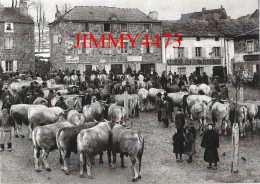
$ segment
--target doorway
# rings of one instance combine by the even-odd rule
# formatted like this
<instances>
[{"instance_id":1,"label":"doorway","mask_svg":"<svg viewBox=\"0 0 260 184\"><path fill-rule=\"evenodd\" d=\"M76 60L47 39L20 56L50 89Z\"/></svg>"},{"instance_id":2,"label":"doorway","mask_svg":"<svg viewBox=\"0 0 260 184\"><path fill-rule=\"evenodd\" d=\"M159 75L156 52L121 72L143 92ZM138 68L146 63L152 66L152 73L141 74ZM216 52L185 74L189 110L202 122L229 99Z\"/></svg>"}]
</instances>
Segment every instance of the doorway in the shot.
<instances>
[{"instance_id":1,"label":"doorway","mask_svg":"<svg viewBox=\"0 0 260 184\"><path fill-rule=\"evenodd\" d=\"M204 67L196 67L196 75L199 76L197 75L202 75L202 74L204 71Z\"/></svg>"},{"instance_id":2,"label":"doorway","mask_svg":"<svg viewBox=\"0 0 260 184\"><path fill-rule=\"evenodd\" d=\"M152 69L153 70L155 71L155 65L153 64L141 64L141 71L146 74L150 74Z\"/></svg>"},{"instance_id":3,"label":"doorway","mask_svg":"<svg viewBox=\"0 0 260 184\"><path fill-rule=\"evenodd\" d=\"M111 71L115 74L122 74L123 73L122 64L112 64L111 67Z\"/></svg>"},{"instance_id":4,"label":"doorway","mask_svg":"<svg viewBox=\"0 0 260 184\"><path fill-rule=\"evenodd\" d=\"M85 72L87 73L91 73L92 71L92 65L85 65Z\"/></svg>"}]
</instances>

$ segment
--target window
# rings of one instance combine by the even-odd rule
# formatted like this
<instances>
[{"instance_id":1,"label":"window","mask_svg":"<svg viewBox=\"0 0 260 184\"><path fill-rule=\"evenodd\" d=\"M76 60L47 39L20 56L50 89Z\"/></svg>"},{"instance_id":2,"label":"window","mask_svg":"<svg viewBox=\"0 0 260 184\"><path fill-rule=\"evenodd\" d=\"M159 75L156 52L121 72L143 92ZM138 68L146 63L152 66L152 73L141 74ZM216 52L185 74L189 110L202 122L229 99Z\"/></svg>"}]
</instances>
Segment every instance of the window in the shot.
<instances>
[{"instance_id":1,"label":"window","mask_svg":"<svg viewBox=\"0 0 260 184\"><path fill-rule=\"evenodd\" d=\"M104 26L104 32L110 32L110 24L109 23L105 23Z\"/></svg>"},{"instance_id":2,"label":"window","mask_svg":"<svg viewBox=\"0 0 260 184\"><path fill-rule=\"evenodd\" d=\"M127 32L127 24L121 24L121 32Z\"/></svg>"},{"instance_id":3,"label":"window","mask_svg":"<svg viewBox=\"0 0 260 184\"><path fill-rule=\"evenodd\" d=\"M89 32L89 23L85 23L85 31L88 32Z\"/></svg>"},{"instance_id":4,"label":"window","mask_svg":"<svg viewBox=\"0 0 260 184\"><path fill-rule=\"evenodd\" d=\"M196 41L200 41L201 40L200 37L196 37Z\"/></svg>"},{"instance_id":5,"label":"window","mask_svg":"<svg viewBox=\"0 0 260 184\"><path fill-rule=\"evenodd\" d=\"M213 49L214 51L213 56L216 57L220 57L221 56L220 53L220 47L214 47Z\"/></svg>"},{"instance_id":6,"label":"window","mask_svg":"<svg viewBox=\"0 0 260 184\"><path fill-rule=\"evenodd\" d=\"M186 67L182 67L178 68L178 71L179 75L186 75Z\"/></svg>"},{"instance_id":7,"label":"window","mask_svg":"<svg viewBox=\"0 0 260 184\"><path fill-rule=\"evenodd\" d=\"M254 52L254 41L247 41L247 52L249 53Z\"/></svg>"},{"instance_id":8,"label":"window","mask_svg":"<svg viewBox=\"0 0 260 184\"><path fill-rule=\"evenodd\" d=\"M144 24L144 29L147 31L151 30L150 29L150 25L148 24Z\"/></svg>"},{"instance_id":9,"label":"window","mask_svg":"<svg viewBox=\"0 0 260 184\"><path fill-rule=\"evenodd\" d=\"M123 42L123 47L125 48L121 48L121 53L128 53L128 42Z\"/></svg>"},{"instance_id":10,"label":"window","mask_svg":"<svg viewBox=\"0 0 260 184\"><path fill-rule=\"evenodd\" d=\"M112 53L111 48L109 48L109 40L105 40L105 48L104 53L107 55L111 55Z\"/></svg>"},{"instance_id":11,"label":"window","mask_svg":"<svg viewBox=\"0 0 260 184\"><path fill-rule=\"evenodd\" d=\"M184 47L179 47L178 50L178 58L183 58L184 56Z\"/></svg>"},{"instance_id":12,"label":"window","mask_svg":"<svg viewBox=\"0 0 260 184\"><path fill-rule=\"evenodd\" d=\"M219 37L215 37L215 41L219 41Z\"/></svg>"},{"instance_id":13,"label":"window","mask_svg":"<svg viewBox=\"0 0 260 184\"><path fill-rule=\"evenodd\" d=\"M195 56L197 57L201 57L202 55L202 48L200 47L196 47L195 50Z\"/></svg>"},{"instance_id":14,"label":"window","mask_svg":"<svg viewBox=\"0 0 260 184\"><path fill-rule=\"evenodd\" d=\"M5 37L5 49L13 49L13 38L11 37Z\"/></svg>"},{"instance_id":15,"label":"window","mask_svg":"<svg viewBox=\"0 0 260 184\"><path fill-rule=\"evenodd\" d=\"M183 37L181 35L179 39L181 42L183 39Z\"/></svg>"},{"instance_id":16,"label":"window","mask_svg":"<svg viewBox=\"0 0 260 184\"><path fill-rule=\"evenodd\" d=\"M14 31L13 27L13 23L5 23L5 32L13 32Z\"/></svg>"},{"instance_id":17,"label":"window","mask_svg":"<svg viewBox=\"0 0 260 184\"><path fill-rule=\"evenodd\" d=\"M6 61L5 65L6 69L5 71L8 72L12 72L13 70L13 61Z\"/></svg>"}]
</instances>

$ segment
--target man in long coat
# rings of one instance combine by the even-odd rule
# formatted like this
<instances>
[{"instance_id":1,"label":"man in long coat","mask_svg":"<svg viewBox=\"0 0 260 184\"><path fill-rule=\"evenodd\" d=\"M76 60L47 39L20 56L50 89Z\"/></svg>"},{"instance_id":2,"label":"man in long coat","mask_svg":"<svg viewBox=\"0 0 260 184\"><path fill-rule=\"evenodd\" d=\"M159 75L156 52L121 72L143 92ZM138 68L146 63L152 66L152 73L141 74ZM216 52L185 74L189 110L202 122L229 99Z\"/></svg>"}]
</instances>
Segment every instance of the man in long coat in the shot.
<instances>
[{"instance_id":1,"label":"man in long coat","mask_svg":"<svg viewBox=\"0 0 260 184\"><path fill-rule=\"evenodd\" d=\"M163 127L167 128L169 125L169 121L171 117L171 113L170 104L167 99L168 98L164 97L162 103L162 112L161 117L163 121L165 126Z\"/></svg>"},{"instance_id":2,"label":"man in long coat","mask_svg":"<svg viewBox=\"0 0 260 184\"><path fill-rule=\"evenodd\" d=\"M219 137L218 132L213 129L213 123L209 123L208 125L208 129L204 134L204 135L202 139L201 145L204 149L205 147L204 157L204 161L208 162L210 164L206 167L209 169L212 168L212 163L214 163L214 165L213 169L216 170L217 168L217 162L219 162L218 150L217 150L219 147Z\"/></svg>"}]
</instances>

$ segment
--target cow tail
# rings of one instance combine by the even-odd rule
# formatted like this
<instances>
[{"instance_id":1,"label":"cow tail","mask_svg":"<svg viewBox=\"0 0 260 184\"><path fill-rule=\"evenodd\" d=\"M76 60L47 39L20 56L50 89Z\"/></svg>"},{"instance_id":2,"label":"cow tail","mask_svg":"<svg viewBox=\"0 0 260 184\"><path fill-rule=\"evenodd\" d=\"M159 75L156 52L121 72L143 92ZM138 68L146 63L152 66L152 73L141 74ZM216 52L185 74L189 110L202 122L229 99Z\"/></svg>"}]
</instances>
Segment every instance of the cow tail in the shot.
<instances>
[{"instance_id":1,"label":"cow tail","mask_svg":"<svg viewBox=\"0 0 260 184\"><path fill-rule=\"evenodd\" d=\"M61 131L63 130L61 129L60 128L56 135L56 142L59 152L60 155L60 159L59 160L61 165L63 165L63 163L64 163L62 158L61 151L63 151L63 148L61 147L59 139Z\"/></svg>"},{"instance_id":2,"label":"cow tail","mask_svg":"<svg viewBox=\"0 0 260 184\"><path fill-rule=\"evenodd\" d=\"M144 138L142 134L141 133L140 131L138 134L139 141L142 145L140 151L139 149L138 153L137 157L138 155L139 165L139 173L141 170L141 166L142 158L144 147Z\"/></svg>"}]
</instances>

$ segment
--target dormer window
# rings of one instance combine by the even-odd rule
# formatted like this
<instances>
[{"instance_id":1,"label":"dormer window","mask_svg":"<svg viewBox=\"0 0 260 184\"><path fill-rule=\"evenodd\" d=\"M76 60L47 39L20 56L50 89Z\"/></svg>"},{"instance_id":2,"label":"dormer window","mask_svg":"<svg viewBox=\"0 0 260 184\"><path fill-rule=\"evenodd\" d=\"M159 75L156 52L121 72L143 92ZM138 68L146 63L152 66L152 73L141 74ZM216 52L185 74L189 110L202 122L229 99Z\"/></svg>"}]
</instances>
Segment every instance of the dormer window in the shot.
<instances>
[{"instance_id":1,"label":"dormer window","mask_svg":"<svg viewBox=\"0 0 260 184\"><path fill-rule=\"evenodd\" d=\"M109 23L105 23L104 26L104 32L110 32L110 24Z\"/></svg>"},{"instance_id":2,"label":"dormer window","mask_svg":"<svg viewBox=\"0 0 260 184\"><path fill-rule=\"evenodd\" d=\"M196 37L196 41L200 41L201 40L200 37Z\"/></svg>"},{"instance_id":3,"label":"dormer window","mask_svg":"<svg viewBox=\"0 0 260 184\"><path fill-rule=\"evenodd\" d=\"M13 25L13 23L5 23L5 32L14 32Z\"/></svg>"}]
</instances>

